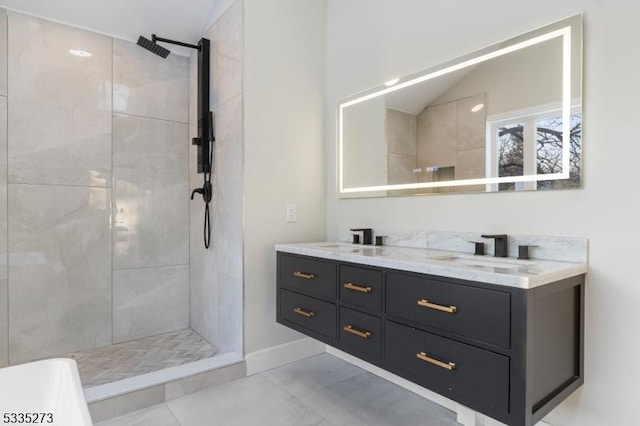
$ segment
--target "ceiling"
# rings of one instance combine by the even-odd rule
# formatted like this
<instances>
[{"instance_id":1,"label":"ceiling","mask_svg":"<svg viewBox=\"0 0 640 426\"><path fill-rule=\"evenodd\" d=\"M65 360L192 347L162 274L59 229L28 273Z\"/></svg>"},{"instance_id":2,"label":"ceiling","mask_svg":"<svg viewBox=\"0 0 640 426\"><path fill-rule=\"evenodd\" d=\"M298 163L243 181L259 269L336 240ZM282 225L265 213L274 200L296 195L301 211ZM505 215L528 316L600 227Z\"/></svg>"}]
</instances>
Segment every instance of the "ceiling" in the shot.
<instances>
[{"instance_id":1,"label":"ceiling","mask_svg":"<svg viewBox=\"0 0 640 426\"><path fill-rule=\"evenodd\" d=\"M134 41L142 34L149 39L152 32L162 37L193 43L202 36L220 12L220 3L231 3L225 0L27 0L0 0L0 6L34 15L124 39Z\"/></svg>"}]
</instances>

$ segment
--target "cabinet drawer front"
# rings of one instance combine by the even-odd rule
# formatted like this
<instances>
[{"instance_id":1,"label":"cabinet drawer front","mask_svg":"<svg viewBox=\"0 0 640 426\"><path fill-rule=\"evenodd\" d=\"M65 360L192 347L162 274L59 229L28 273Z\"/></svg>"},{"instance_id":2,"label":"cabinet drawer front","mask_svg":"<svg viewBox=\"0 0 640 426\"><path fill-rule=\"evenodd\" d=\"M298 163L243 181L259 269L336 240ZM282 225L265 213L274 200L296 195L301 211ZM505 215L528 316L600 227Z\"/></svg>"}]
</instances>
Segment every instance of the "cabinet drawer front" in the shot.
<instances>
[{"instance_id":1,"label":"cabinet drawer front","mask_svg":"<svg viewBox=\"0 0 640 426\"><path fill-rule=\"evenodd\" d=\"M336 297L337 268L335 264L327 261L309 259L284 255L280 255L280 264L279 281L281 286L313 295L319 295L334 298Z\"/></svg>"},{"instance_id":2,"label":"cabinet drawer front","mask_svg":"<svg viewBox=\"0 0 640 426\"><path fill-rule=\"evenodd\" d=\"M479 341L505 348L510 348L510 294L502 292L483 289L397 273L387 273L386 308L389 315L408 320L419 324L444 330Z\"/></svg>"},{"instance_id":3,"label":"cabinet drawer front","mask_svg":"<svg viewBox=\"0 0 640 426\"><path fill-rule=\"evenodd\" d=\"M340 343L359 352L378 358L381 356L381 345L382 341L381 336L382 326L380 317L365 314L348 308L340 307L340 325L339 329Z\"/></svg>"},{"instance_id":4,"label":"cabinet drawer front","mask_svg":"<svg viewBox=\"0 0 640 426\"><path fill-rule=\"evenodd\" d=\"M307 329L316 332L332 339L336 339L336 317L337 311L335 305L330 303L319 300L312 297L301 295L280 288L280 310L282 318Z\"/></svg>"},{"instance_id":5,"label":"cabinet drawer front","mask_svg":"<svg viewBox=\"0 0 640 426\"><path fill-rule=\"evenodd\" d=\"M377 270L342 265L340 268L340 278L339 283L340 301L376 311L381 311L382 307L382 272Z\"/></svg>"},{"instance_id":6,"label":"cabinet drawer front","mask_svg":"<svg viewBox=\"0 0 640 426\"><path fill-rule=\"evenodd\" d=\"M385 359L395 370L399 370L416 382L453 399L469 405L473 408L485 408L501 414L507 414L509 407L509 358L498 354L385 320Z\"/></svg>"}]
</instances>

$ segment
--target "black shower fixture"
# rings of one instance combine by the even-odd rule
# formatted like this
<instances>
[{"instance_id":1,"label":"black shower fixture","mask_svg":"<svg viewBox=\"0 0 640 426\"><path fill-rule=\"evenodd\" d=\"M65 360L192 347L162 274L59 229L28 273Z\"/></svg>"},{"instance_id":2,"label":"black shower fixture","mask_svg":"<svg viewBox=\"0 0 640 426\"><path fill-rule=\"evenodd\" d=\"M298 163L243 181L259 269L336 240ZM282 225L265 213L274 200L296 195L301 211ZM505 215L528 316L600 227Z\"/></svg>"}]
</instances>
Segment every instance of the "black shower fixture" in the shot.
<instances>
[{"instance_id":1,"label":"black shower fixture","mask_svg":"<svg viewBox=\"0 0 640 426\"><path fill-rule=\"evenodd\" d=\"M163 58L166 58L170 54L169 50L161 46L156 43L156 38L155 33L152 37L152 41L140 35L137 42L138 45Z\"/></svg>"},{"instance_id":2,"label":"black shower fixture","mask_svg":"<svg viewBox=\"0 0 640 426\"><path fill-rule=\"evenodd\" d=\"M177 45L198 50L198 83L197 96L198 132L197 137L192 139L192 144L197 146L197 173L204 173L204 182L202 187L194 189L191 195L192 200L196 194L201 194L205 203L204 241L205 247L209 248L210 238L209 202L211 201L213 192L211 182L211 176L213 160L214 126L213 115L210 110L210 40L203 38L195 45L158 37L153 33L151 40L140 36L137 42L138 45L165 59L170 54L169 50L157 44L159 42Z\"/></svg>"}]
</instances>

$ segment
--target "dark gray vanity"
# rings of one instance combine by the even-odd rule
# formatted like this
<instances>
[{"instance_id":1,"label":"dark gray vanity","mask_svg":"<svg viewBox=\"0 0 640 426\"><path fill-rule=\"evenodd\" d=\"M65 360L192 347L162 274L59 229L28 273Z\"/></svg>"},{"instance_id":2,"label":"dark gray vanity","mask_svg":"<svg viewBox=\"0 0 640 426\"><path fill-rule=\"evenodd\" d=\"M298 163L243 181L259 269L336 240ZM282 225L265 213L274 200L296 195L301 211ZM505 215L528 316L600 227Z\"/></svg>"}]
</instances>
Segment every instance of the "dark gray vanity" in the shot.
<instances>
[{"instance_id":1,"label":"dark gray vanity","mask_svg":"<svg viewBox=\"0 0 640 426\"><path fill-rule=\"evenodd\" d=\"M402 259L402 250L385 249L349 250L348 246L330 246L280 245L277 249L277 322L351 354L504 423L516 426L533 425L583 383L584 313L584 274L587 265L554 264L559 262L530 262L510 269L499 263L494 267L480 267L471 263L447 264L443 259L459 259L454 256L421 255L417 249L404 249L413 260ZM506 280L515 276L513 285L491 282ZM473 280L459 278L473 275Z\"/></svg>"}]
</instances>

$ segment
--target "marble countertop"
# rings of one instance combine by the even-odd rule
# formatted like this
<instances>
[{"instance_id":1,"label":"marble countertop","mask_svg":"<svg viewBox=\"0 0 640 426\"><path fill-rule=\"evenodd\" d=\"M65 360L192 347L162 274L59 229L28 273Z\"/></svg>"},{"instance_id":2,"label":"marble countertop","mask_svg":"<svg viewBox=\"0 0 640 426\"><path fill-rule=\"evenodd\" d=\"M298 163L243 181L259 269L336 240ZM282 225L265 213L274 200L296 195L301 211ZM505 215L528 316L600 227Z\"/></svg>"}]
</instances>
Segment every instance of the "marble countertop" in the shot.
<instances>
[{"instance_id":1,"label":"marble countertop","mask_svg":"<svg viewBox=\"0 0 640 426\"><path fill-rule=\"evenodd\" d=\"M366 265L482 282L528 289L585 273L587 272L587 263L563 262L533 259L529 260L520 260L513 258L496 258L492 256L476 256L466 253L430 249L388 246L379 247L327 242L279 244L274 247L276 251L355 263Z\"/></svg>"}]
</instances>

